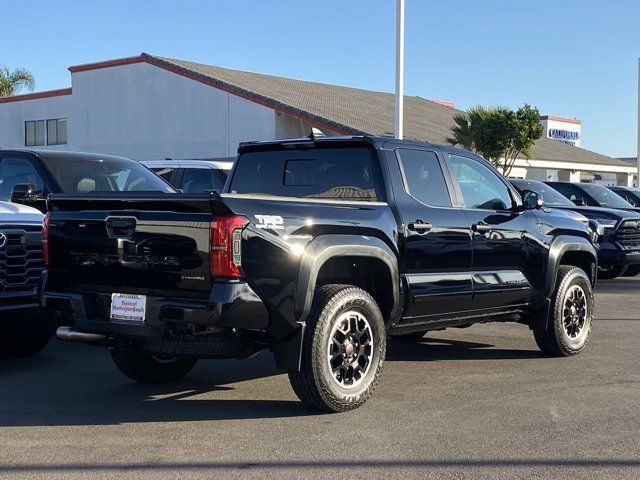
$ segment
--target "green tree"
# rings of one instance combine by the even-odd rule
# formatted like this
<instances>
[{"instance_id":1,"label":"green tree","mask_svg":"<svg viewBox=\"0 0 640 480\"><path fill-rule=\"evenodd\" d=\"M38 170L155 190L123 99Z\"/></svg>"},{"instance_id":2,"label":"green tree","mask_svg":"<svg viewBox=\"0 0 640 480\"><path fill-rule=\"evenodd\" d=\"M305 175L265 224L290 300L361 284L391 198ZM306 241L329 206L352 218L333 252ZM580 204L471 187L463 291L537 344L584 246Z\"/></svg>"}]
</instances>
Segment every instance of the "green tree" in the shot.
<instances>
[{"instance_id":1,"label":"green tree","mask_svg":"<svg viewBox=\"0 0 640 480\"><path fill-rule=\"evenodd\" d=\"M0 97L15 95L24 88L28 89L29 91L33 91L35 84L35 80L32 74L25 69L16 69L10 72L9 67L5 66L0 69Z\"/></svg>"},{"instance_id":2,"label":"green tree","mask_svg":"<svg viewBox=\"0 0 640 480\"><path fill-rule=\"evenodd\" d=\"M454 124L451 129L452 137L448 139L449 143L471 150L481 155L491 162L506 176L510 174L516 160L520 155L530 159L533 143L542 136L543 129L539 122L540 115L538 109L525 104L516 111L503 107L492 107L488 108L479 106L469 109L466 113L453 115Z\"/></svg>"}]
</instances>

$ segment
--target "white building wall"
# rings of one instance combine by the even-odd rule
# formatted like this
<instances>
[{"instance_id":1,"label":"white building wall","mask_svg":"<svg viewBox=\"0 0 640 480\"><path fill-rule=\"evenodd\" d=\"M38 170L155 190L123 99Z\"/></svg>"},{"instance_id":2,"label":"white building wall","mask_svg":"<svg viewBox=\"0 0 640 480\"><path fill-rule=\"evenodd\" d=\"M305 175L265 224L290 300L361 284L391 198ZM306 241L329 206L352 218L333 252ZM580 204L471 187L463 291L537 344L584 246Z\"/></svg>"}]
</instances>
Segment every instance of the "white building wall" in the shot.
<instances>
[{"instance_id":1,"label":"white building wall","mask_svg":"<svg viewBox=\"0 0 640 480\"><path fill-rule=\"evenodd\" d=\"M207 85L145 63L137 63L126 65L72 73L74 102L68 128L77 141L71 145L77 150L123 155L139 160L174 158L213 158L234 156L240 141L273 139L275 134L274 110L270 109Z\"/></svg>"},{"instance_id":2,"label":"white building wall","mask_svg":"<svg viewBox=\"0 0 640 480\"><path fill-rule=\"evenodd\" d=\"M144 62L72 73L72 95L0 103L0 147L9 148L24 147L24 121L67 117L67 145L36 147L120 155L139 160L161 159L222 158L235 156L239 141L275 139L275 114L274 110L194 80L145 63Z\"/></svg>"},{"instance_id":3,"label":"white building wall","mask_svg":"<svg viewBox=\"0 0 640 480\"><path fill-rule=\"evenodd\" d=\"M25 148L25 121L32 121L63 118L67 118L71 109L72 95L63 95L61 96L3 103L0 103L0 148ZM27 147L30 148L48 148L54 150L66 150L68 145L54 145L48 146Z\"/></svg>"}]
</instances>

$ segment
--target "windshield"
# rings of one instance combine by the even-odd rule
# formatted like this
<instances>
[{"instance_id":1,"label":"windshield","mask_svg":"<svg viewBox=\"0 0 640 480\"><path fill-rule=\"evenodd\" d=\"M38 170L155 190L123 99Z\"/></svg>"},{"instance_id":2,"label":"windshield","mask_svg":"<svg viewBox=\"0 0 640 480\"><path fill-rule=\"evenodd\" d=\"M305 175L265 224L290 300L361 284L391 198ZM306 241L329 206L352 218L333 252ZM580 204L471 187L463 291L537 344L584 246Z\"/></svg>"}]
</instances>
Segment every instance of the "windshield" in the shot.
<instances>
[{"instance_id":1,"label":"windshield","mask_svg":"<svg viewBox=\"0 0 640 480\"><path fill-rule=\"evenodd\" d=\"M575 204L557 191L542 182L522 180L512 182L521 194L525 190L530 190L542 196L543 204L550 207L575 207Z\"/></svg>"},{"instance_id":2,"label":"windshield","mask_svg":"<svg viewBox=\"0 0 640 480\"><path fill-rule=\"evenodd\" d=\"M590 184L583 183L579 186L595 200L601 207L620 208L628 208L633 206L617 194L602 185Z\"/></svg>"},{"instance_id":3,"label":"windshield","mask_svg":"<svg viewBox=\"0 0 640 480\"><path fill-rule=\"evenodd\" d=\"M107 157L59 158L61 157L47 158L43 156L43 162L61 189L61 193L76 194L88 194L96 192L126 192L141 191L174 193L175 190L155 174L136 161L122 158Z\"/></svg>"}]
</instances>

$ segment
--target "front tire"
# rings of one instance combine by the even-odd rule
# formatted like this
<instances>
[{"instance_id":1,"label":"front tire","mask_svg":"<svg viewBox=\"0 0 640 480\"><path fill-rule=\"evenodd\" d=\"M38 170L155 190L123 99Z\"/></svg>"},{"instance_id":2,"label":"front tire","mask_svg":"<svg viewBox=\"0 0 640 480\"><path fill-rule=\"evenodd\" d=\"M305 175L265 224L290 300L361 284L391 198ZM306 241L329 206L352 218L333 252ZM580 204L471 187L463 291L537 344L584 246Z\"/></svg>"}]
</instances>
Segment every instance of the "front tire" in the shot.
<instances>
[{"instance_id":1,"label":"front tire","mask_svg":"<svg viewBox=\"0 0 640 480\"><path fill-rule=\"evenodd\" d=\"M146 354L135 350L112 350L111 353L114 363L123 374L135 381L147 384L160 384L174 382L180 379L190 372L197 362L196 358L181 358Z\"/></svg>"},{"instance_id":2,"label":"front tire","mask_svg":"<svg viewBox=\"0 0 640 480\"><path fill-rule=\"evenodd\" d=\"M560 266L555 291L551 299L551 307L547 326L539 325L534 328L534 337L541 351L550 356L571 356L579 353L586 347L591 329L593 318L594 300L591 283L586 273L581 268L570 266Z\"/></svg>"},{"instance_id":3,"label":"front tire","mask_svg":"<svg viewBox=\"0 0 640 480\"><path fill-rule=\"evenodd\" d=\"M640 264L633 264L635 265L630 265L626 270L623 275L625 277L632 277L637 275L640 274Z\"/></svg>"},{"instance_id":4,"label":"front tire","mask_svg":"<svg viewBox=\"0 0 640 480\"><path fill-rule=\"evenodd\" d=\"M25 357L34 355L40 352L48 343L51 338L54 329L52 319L50 315L44 312L24 315L21 320L16 320L4 325L0 329L0 357L8 358Z\"/></svg>"},{"instance_id":5,"label":"front tire","mask_svg":"<svg viewBox=\"0 0 640 480\"><path fill-rule=\"evenodd\" d=\"M386 350L386 338L385 327L381 312L375 301L365 290L349 285L325 285L316 290L311 312L307 318L301 365L301 370L289 372L289 378L294 391L303 403L318 410L329 412L342 412L357 408L366 402L376 387L384 362Z\"/></svg>"}]
</instances>

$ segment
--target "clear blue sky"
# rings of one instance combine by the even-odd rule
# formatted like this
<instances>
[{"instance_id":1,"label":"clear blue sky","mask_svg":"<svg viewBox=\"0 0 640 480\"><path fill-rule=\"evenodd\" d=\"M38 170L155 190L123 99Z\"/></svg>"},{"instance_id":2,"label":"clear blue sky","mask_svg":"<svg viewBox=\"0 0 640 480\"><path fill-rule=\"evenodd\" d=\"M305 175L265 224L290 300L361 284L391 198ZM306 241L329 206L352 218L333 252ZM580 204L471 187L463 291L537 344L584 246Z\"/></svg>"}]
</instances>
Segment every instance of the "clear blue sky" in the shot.
<instances>
[{"instance_id":1,"label":"clear blue sky","mask_svg":"<svg viewBox=\"0 0 640 480\"><path fill-rule=\"evenodd\" d=\"M0 65L29 68L35 75L38 90L69 86L67 66L133 55L145 52L247 70L384 91L394 91L394 30L395 0L260 0L50 1L31 0L27 2L5 2L0 19ZM601 2L578 0L497 1L489 0L406 0L406 94L454 101L462 109L476 104L518 106L525 102L538 106L542 113L583 119L583 147L614 156L633 156L636 152L637 96L637 59L640 54L640 0Z\"/></svg>"}]
</instances>

